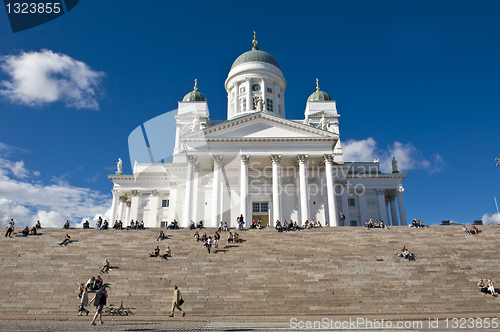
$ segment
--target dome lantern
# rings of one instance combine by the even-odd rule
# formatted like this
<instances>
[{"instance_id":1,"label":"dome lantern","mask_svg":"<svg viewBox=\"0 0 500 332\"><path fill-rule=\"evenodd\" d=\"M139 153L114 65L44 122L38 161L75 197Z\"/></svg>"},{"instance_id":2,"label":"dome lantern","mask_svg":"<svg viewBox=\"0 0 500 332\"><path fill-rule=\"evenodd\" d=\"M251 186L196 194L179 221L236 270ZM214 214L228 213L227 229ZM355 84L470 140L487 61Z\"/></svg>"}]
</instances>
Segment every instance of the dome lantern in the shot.
<instances>
[{"instance_id":1,"label":"dome lantern","mask_svg":"<svg viewBox=\"0 0 500 332\"><path fill-rule=\"evenodd\" d=\"M319 85L319 81L320 80L316 79L316 91L311 94L308 98L308 101L330 101L332 100L330 96L325 92L324 91L320 91Z\"/></svg>"},{"instance_id":2,"label":"dome lantern","mask_svg":"<svg viewBox=\"0 0 500 332\"><path fill-rule=\"evenodd\" d=\"M205 101L206 103L206 99L203 94L202 94L198 91L197 84L197 79L195 79L195 85L193 91L185 95L182 101L185 102L196 102Z\"/></svg>"}]
</instances>

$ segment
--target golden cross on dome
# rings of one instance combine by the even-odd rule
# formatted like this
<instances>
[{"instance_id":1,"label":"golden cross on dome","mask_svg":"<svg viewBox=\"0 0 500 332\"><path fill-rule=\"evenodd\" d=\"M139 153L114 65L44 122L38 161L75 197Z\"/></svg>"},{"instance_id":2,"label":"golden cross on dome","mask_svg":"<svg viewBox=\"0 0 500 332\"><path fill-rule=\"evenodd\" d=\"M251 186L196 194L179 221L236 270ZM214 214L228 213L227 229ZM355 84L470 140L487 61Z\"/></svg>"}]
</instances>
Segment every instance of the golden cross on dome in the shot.
<instances>
[{"instance_id":1,"label":"golden cross on dome","mask_svg":"<svg viewBox=\"0 0 500 332\"><path fill-rule=\"evenodd\" d=\"M254 46L255 48L257 44L258 43L256 39L256 33L254 30L254 38L252 42Z\"/></svg>"},{"instance_id":2,"label":"golden cross on dome","mask_svg":"<svg viewBox=\"0 0 500 332\"><path fill-rule=\"evenodd\" d=\"M320 80L316 79L316 91L319 91L320 90L319 85L319 81Z\"/></svg>"},{"instance_id":3,"label":"golden cross on dome","mask_svg":"<svg viewBox=\"0 0 500 332\"><path fill-rule=\"evenodd\" d=\"M193 80L195 81L194 91L197 91L197 79Z\"/></svg>"}]
</instances>

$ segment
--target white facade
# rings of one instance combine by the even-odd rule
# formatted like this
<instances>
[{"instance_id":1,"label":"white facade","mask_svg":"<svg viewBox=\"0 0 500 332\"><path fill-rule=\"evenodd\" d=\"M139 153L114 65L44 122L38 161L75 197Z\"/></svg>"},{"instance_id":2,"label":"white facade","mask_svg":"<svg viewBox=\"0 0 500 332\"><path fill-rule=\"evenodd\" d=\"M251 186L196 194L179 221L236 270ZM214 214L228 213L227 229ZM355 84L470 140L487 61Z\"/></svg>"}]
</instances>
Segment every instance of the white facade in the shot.
<instances>
[{"instance_id":1,"label":"white facade","mask_svg":"<svg viewBox=\"0 0 500 332\"><path fill-rule=\"evenodd\" d=\"M127 225L132 220L144 220L146 227L160 227L176 219L182 227L188 227L191 221L198 222L202 219L207 227L215 227L222 221L235 227L237 217L243 214L247 226L256 218L274 227L276 220L295 220L302 226L306 220L318 220L331 226L360 226L368 219L382 220L388 225L406 225L402 181L407 175L399 172L381 173L378 162L344 162L339 137L339 115L334 101L318 88L307 101L303 120L286 120L284 97L286 82L276 60L266 53L258 50L254 39L254 48L236 59L225 83L228 98L227 121L212 123L206 100L196 89L179 102L175 133L175 145L171 163L137 163L131 176L119 172L108 176L114 184L113 190L112 221L121 220ZM345 215L345 223L339 219L340 212ZM174 135L167 131L164 135Z\"/></svg>"}]
</instances>

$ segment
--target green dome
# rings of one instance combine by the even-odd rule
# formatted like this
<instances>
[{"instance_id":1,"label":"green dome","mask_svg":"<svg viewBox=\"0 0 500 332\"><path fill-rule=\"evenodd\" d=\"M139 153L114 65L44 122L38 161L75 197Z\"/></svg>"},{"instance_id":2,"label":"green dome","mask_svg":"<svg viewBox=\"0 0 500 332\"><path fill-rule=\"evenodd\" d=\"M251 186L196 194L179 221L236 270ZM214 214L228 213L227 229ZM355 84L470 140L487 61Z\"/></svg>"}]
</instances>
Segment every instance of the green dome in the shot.
<instances>
[{"instance_id":1,"label":"green dome","mask_svg":"<svg viewBox=\"0 0 500 332\"><path fill-rule=\"evenodd\" d=\"M185 95L182 101L184 102L199 101L206 101L206 98L200 92L196 91L193 91Z\"/></svg>"},{"instance_id":2,"label":"green dome","mask_svg":"<svg viewBox=\"0 0 500 332\"><path fill-rule=\"evenodd\" d=\"M308 101L329 101L333 100L331 98L326 92L322 91L316 91L309 96Z\"/></svg>"},{"instance_id":3,"label":"green dome","mask_svg":"<svg viewBox=\"0 0 500 332\"><path fill-rule=\"evenodd\" d=\"M234 62L231 68L232 69L237 66L244 63L251 62L262 62L271 64L275 66L280 69L279 65L275 59L269 54L265 52L258 50L258 47L254 46L251 51L244 53L237 58Z\"/></svg>"}]
</instances>

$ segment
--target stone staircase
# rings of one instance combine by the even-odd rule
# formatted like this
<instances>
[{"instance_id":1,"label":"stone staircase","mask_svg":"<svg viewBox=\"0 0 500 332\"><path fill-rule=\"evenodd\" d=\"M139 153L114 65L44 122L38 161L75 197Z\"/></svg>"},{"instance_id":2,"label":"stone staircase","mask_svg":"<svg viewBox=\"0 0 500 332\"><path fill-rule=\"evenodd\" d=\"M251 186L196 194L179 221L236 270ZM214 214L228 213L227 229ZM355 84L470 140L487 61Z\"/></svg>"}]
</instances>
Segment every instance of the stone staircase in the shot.
<instances>
[{"instance_id":1,"label":"stone staircase","mask_svg":"<svg viewBox=\"0 0 500 332\"><path fill-rule=\"evenodd\" d=\"M500 250L499 244L500 226L480 226L482 234L465 235L458 226L435 226L424 229L401 227L368 230L358 227L325 228L278 234L274 229L241 231L244 243L226 244L227 233L223 233L219 250L209 255L202 243L193 241L193 230L166 230L169 239L156 242L159 229L108 231L73 229L41 229L42 235L21 237L17 231L13 238L2 237L0 241L0 316L19 315L75 315L79 303L76 281L84 283L92 276L96 276L105 258L115 267L102 277L110 285L108 303L119 305L121 301L137 315L167 315L171 306L174 284L179 287L185 301L183 308L189 315L212 316L322 315L474 313L483 314L500 312L500 298L480 294L475 287L479 278L492 278L500 289ZM147 257L159 243L162 252L169 244L173 256L167 260ZM411 262L397 256L403 245L416 255L416 261ZM58 245L67 232L74 241L66 247ZM213 235L215 229L203 229Z\"/></svg>"}]
</instances>

